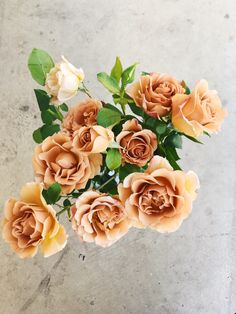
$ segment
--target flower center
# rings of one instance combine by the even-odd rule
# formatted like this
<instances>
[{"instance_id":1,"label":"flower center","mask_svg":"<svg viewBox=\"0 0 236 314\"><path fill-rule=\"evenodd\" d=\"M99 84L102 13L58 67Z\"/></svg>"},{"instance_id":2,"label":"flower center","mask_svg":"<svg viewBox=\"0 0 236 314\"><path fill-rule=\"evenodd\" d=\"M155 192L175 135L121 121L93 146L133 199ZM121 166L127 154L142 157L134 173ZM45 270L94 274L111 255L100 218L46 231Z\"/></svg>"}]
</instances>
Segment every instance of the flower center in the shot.
<instances>
[{"instance_id":1,"label":"flower center","mask_svg":"<svg viewBox=\"0 0 236 314\"><path fill-rule=\"evenodd\" d=\"M56 159L56 163L61 167L67 169L73 168L77 162L75 156L73 154L65 152L63 152L59 154Z\"/></svg>"},{"instance_id":2,"label":"flower center","mask_svg":"<svg viewBox=\"0 0 236 314\"><path fill-rule=\"evenodd\" d=\"M206 120L205 118L202 124L204 125L208 124L211 120L215 118L216 112L215 108L211 105L211 101L207 95L203 95L205 96L202 96L201 101L202 106L205 110L207 114Z\"/></svg>"},{"instance_id":3,"label":"flower center","mask_svg":"<svg viewBox=\"0 0 236 314\"><path fill-rule=\"evenodd\" d=\"M84 144L85 144L91 141L91 135L89 131L86 131L82 134L81 139L81 143Z\"/></svg>"},{"instance_id":4,"label":"flower center","mask_svg":"<svg viewBox=\"0 0 236 314\"><path fill-rule=\"evenodd\" d=\"M97 210L99 211L94 212L93 216L94 220L99 227L100 229L104 231L108 229L111 230L114 226L114 225L119 223L122 219L124 215L122 210L120 209L122 208L112 208L112 211L108 206L104 206L102 210Z\"/></svg>"},{"instance_id":5,"label":"flower center","mask_svg":"<svg viewBox=\"0 0 236 314\"><path fill-rule=\"evenodd\" d=\"M165 212L165 210L171 206L169 196L165 190L160 191L156 190L152 190L147 192L141 196L139 201L140 205L140 209L145 213L149 215L150 214L157 214Z\"/></svg>"},{"instance_id":6,"label":"flower center","mask_svg":"<svg viewBox=\"0 0 236 314\"><path fill-rule=\"evenodd\" d=\"M95 115L97 114L93 111L89 111L91 112L84 112L83 116L84 118L84 124L86 125L90 125L94 124L95 120Z\"/></svg>"}]
</instances>

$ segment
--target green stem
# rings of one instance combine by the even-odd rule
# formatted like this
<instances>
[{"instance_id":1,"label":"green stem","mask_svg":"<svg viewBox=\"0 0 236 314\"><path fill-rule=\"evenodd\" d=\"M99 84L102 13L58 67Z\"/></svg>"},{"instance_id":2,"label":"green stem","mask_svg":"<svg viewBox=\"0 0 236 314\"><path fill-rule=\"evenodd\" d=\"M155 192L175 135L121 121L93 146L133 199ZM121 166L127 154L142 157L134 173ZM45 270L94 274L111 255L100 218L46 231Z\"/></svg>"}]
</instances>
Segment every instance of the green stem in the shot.
<instances>
[{"instance_id":1,"label":"green stem","mask_svg":"<svg viewBox=\"0 0 236 314\"><path fill-rule=\"evenodd\" d=\"M67 194L69 195L64 195L63 197L63 195L59 197L64 198L69 198L73 199L77 197L72 197L74 196ZM59 206L59 205L58 204L58 206Z\"/></svg>"},{"instance_id":2,"label":"green stem","mask_svg":"<svg viewBox=\"0 0 236 314\"><path fill-rule=\"evenodd\" d=\"M92 97L89 91L85 85L83 81L82 83L83 89L82 90L85 94L91 98L92 98Z\"/></svg>"},{"instance_id":3,"label":"green stem","mask_svg":"<svg viewBox=\"0 0 236 314\"><path fill-rule=\"evenodd\" d=\"M121 104L121 108L124 115L126 115L125 110L125 105L123 104Z\"/></svg>"},{"instance_id":4,"label":"green stem","mask_svg":"<svg viewBox=\"0 0 236 314\"><path fill-rule=\"evenodd\" d=\"M67 207L63 207L63 209L61 209L58 213L57 211L56 215L58 218L59 216L70 208L68 205ZM60 207L61 207L61 206L60 205Z\"/></svg>"},{"instance_id":5,"label":"green stem","mask_svg":"<svg viewBox=\"0 0 236 314\"><path fill-rule=\"evenodd\" d=\"M114 175L110 178L103 184L96 190L101 190L103 188L116 177L116 174Z\"/></svg>"}]
</instances>

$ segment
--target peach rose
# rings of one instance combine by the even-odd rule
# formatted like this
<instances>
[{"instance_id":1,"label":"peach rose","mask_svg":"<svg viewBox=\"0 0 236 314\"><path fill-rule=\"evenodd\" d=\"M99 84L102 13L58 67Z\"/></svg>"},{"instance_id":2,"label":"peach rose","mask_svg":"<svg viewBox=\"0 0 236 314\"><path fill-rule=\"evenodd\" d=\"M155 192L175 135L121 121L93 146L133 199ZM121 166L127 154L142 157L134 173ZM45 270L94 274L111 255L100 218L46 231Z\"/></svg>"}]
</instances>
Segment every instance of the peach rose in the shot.
<instances>
[{"instance_id":1,"label":"peach rose","mask_svg":"<svg viewBox=\"0 0 236 314\"><path fill-rule=\"evenodd\" d=\"M5 214L3 225L3 238L21 258L27 258L32 257L37 253L39 246L44 257L48 257L58 252L64 248L67 242L67 236L64 227L58 223L54 209L49 205L47 205L42 195L42 185L37 183L28 183L21 190L20 200L16 200L11 198L6 202L4 210Z\"/></svg>"},{"instance_id":2,"label":"peach rose","mask_svg":"<svg viewBox=\"0 0 236 314\"><path fill-rule=\"evenodd\" d=\"M83 241L90 242L94 242L103 247L107 247L111 245L121 238L121 237L128 232L129 226L129 222L123 206L118 198L109 196L107 194L103 194L97 191L86 191L78 199L75 206L71 207L72 225L73 229L75 230Z\"/></svg>"},{"instance_id":3,"label":"peach rose","mask_svg":"<svg viewBox=\"0 0 236 314\"><path fill-rule=\"evenodd\" d=\"M196 196L196 189L199 188L199 183L197 175L192 171L185 173L182 171L174 171L166 159L156 155L151 161L149 166L145 173L133 173L127 176L122 184L118 186L119 195L121 200L124 205L129 218L131 219L133 226L140 228L150 227L160 232L172 232L178 229L183 221L190 213L192 209L192 203Z\"/></svg>"},{"instance_id":4,"label":"peach rose","mask_svg":"<svg viewBox=\"0 0 236 314\"><path fill-rule=\"evenodd\" d=\"M85 126L89 126L96 125L97 123L96 119L99 111L102 107L102 103L99 101L95 99L87 99L70 108L69 111L65 117L62 124L63 128L69 132L70 133L72 133L80 128L80 127Z\"/></svg>"},{"instance_id":5,"label":"peach rose","mask_svg":"<svg viewBox=\"0 0 236 314\"><path fill-rule=\"evenodd\" d=\"M49 95L53 96L52 102L59 102L63 102L70 99L77 94L80 83L84 80L84 73L82 69L77 69L62 56L62 62L55 65L49 72L46 77L45 89Z\"/></svg>"},{"instance_id":6,"label":"peach rose","mask_svg":"<svg viewBox=\"0 0 236 314\"><path fill-rule=\"evenodd\" d=\"M154 152L157 147L157 138L155 134L151 131L146 129L142 129L142 127L135 118L124 123L122 131L117 137L117 143L122 147L119 149L123 158L126 162L140 166L144 166L153 156Z\"/></svg>"},{"instance_id":7,"label":"peach rose","mask_svg":"<svg viewBox=\"0 0 236 314\"><path fill-rule=\"evenodd\" d=\"M89 156L82 154L77 150L74 149L69 137L62 133L57 133L44 140L42 144L36 146L33 158L33 166L37 181L44 183L45 188L50 187L54 182L58 182L61 186L63 195L71 192L75 189L80 189L84 188L89 180L99 173L102 162L102 154L90 154Z\"/></svg>"},{"instance_id":8,"label":"peach rose","mask_svg":"<svg viewBox=\"0 0 236 314\"><path fill-rule=\"evenodd\" d=\"M86 153L97 153L104 152L112 141L114 141L114 135L112 131L103 127L98 125L93 125L95 126L82 127L78 130L74 132L73 137L73 147L81 152Z\"/></svg>"},{"instance_id":9,"label":"peach rose","mask_svg":"<svg viewBox=\"0 0 236 314\"><path fill-rule=\"evenodd\" d=\"M176 94L172 99L172 122L176 129L188 135L193 137L197 137L203 133L203 131L210 132L210 133L219 131L222 123L226 115L226 111L222 107L221 102L218 96L216 91L208 89L208 84L206 80L201 80L196 84L195 88L190 95L184 95Z\"/></svg>"},{"instance_id":10,"label":"peach rose","mask_svg":"<svg viewBox=\"0 0 236 314\"><path fill-rule=\"evenodd\" d=\"M138 107L142 107L147 114L155 118L158 118L166 115L171 112L172 97L176 94L185 94L185 89L181 85L174 77L165 74L153 73L149 75L141 76L138 82L134 83L131 87L126 93L131 97L132 97Z\"/></svg>"}]
</instances>

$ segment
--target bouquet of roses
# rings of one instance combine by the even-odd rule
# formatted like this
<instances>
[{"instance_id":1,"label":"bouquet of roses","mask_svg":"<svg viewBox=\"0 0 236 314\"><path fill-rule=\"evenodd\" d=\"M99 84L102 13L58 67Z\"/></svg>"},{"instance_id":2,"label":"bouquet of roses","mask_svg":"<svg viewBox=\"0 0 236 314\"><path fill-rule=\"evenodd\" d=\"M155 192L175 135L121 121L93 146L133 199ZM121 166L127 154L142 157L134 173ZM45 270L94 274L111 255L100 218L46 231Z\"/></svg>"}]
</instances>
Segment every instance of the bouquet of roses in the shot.
<instances>
[{"instance_id":1,"label":"bouquet of roses","mask_svg":"<svg viewBox=\"0 0 236 314\"><path fill-rule=\"evenodd\" d=\"M35 182L27 183L22 189L18 200L11 198L6 202L4 210L3 237L21 258L32 257L37 253L39 247L45 258L65 248L67 236L64 226L59 223L59 217L63 214L67 214L72 227L83 241L92 242L104 247L110 246L127 233L130 227L143 228L148 227L160 232L172 232L178 229L185 218L190 214L199 184L197 175L193 171L183 172L178 164L179 157L176 149L181 149L183 136L196 143L201 143L198 138L202 134L208 135L219 130L226 113L216 92L208 89L208 83L204 80L200 80L191 92L186 83L166 74L142 72L138 80L134 84L137 62L124 70L118 56L109 75L104 72L96 74L99 81L111 94L113 100L108 103L92 97L84 82L84 72L71 64L63 57L60 63L55 64L50 56L43 50L33 49L29 57L28 66L34 80L45 89L34 89L43 124L33 132L33 139L37 144L33 156L33 167L35 175ZM85 94L85 99L69 108L66 102L79 92Z\"/></svg>"}]
</instances>

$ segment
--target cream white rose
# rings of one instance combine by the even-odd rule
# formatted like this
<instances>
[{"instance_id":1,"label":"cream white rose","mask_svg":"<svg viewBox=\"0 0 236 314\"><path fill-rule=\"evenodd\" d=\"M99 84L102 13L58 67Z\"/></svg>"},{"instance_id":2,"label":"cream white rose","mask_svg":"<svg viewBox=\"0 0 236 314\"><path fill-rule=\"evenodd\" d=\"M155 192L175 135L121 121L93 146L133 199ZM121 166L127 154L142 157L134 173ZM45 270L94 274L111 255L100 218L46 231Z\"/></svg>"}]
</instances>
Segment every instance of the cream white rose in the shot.
<instances>
[{"instance_id":1,"label":"cream white rose","mask_svg":"<svg viewBox=\"0 0 236 314\"><path fill-rule=\"evenodd\" d=\"M80 84L84 79L84 73L81 67L78 69L66 60L66 58L62 55L62 61L54 66L47 75L46 79L45 88L49 95L53 96L52 102L63 102L68 100L77 94L78 89Z\"/></svg>"}]
</instances>

